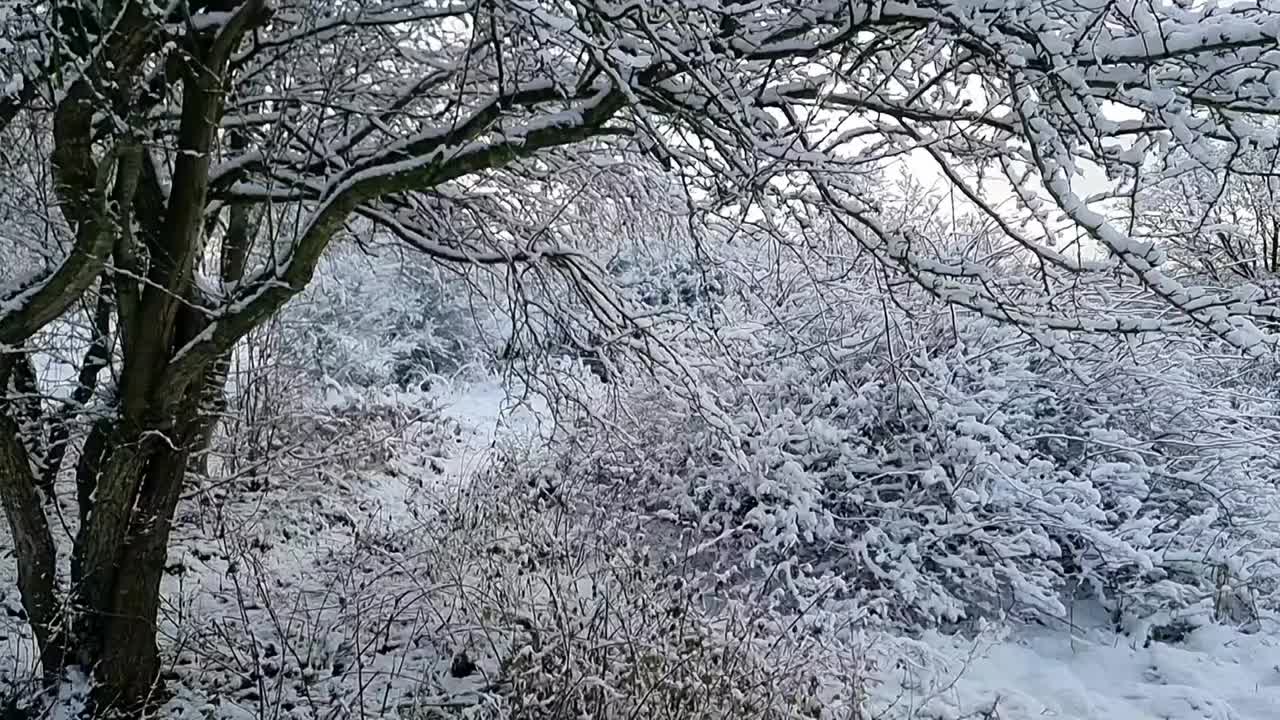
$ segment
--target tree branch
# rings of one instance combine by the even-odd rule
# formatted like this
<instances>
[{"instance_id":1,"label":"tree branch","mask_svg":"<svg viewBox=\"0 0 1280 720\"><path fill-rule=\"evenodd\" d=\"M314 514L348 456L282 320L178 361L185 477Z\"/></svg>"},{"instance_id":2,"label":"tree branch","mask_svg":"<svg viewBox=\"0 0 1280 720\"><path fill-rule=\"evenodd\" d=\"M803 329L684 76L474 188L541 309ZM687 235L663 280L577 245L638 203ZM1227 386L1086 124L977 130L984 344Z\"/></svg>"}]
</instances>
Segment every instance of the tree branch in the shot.
<instances>
[{"instance_id":1,"label":"tree branch","mask_svg":"<svg viewBox=\"0 0 1280 720\"><path fill-rule=\"evenodd\" d=\"M178 351L164 376L166 387L186 387L216 355L231 348L236 341L304 288L331 238L364 202L392 193L427 189L478 171L500 167L548 148L580 142L610 133L603 125L625 106L625 95L618 90L602 90L598 97L572 114L563 114L530 124L515 138L502 142L465 145L448 157L439 142L422 148L425 154L379 165L364 165L330 183L283 267L274 274L260 276L235 294L226 309L199 336Z\"/></svg>"},{"instance_id":2,"label":"tree branch","mask_svg":"<svg viewBox=\"0 0 1280 720\"><path fill-rule=\"evenodd\" d=\"M25 287L0 299L0 343L12 346L19 344L66 311L88 288L101 271L112 244L113 236L107 203L107 192L115 165L115 153L111 152L101 164L95 167L92 158L89 136L92 107L87 98L88 86L81 85L60 104L55 122L55 148L53 160L56 190L63 203L63 211L75 231L75 239L65 259L52 272L27 283Z\"/></svg>"}]
</instances>

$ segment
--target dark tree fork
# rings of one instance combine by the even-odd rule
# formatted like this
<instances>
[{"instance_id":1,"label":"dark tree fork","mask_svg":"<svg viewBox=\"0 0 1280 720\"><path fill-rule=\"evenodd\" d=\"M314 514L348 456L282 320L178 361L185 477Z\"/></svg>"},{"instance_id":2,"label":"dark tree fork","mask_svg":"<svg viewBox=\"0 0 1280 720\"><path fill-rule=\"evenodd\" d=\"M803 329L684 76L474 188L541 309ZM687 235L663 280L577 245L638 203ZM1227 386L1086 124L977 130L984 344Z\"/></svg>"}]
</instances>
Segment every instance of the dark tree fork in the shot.
<instances>
[{"instance_id":1,"label":"dark tree fork","mask_svg":"<svg viewBox=\"0 0 1280 720\"><path fill-rule=\"evenodd\" d=\"M346 232L383 232L443 262L550 269L572 288L589 318L620 339L636 336L582 255L559 245L551 211L526 222L493 196L504 183L555 183L558 167L623 173L622 153L678 168L703 211L737 213L763 198L782 211L830 214L859 251L943 300L1021 327L1046 344L1057 331L1136 333L1206 329L1253 353L1264 345L1240 326L1280 315L1272 302L1241 303L1184 287L1165 272L1153 244L1092 211L1070 186L1079 158L1111 170L1123 203L1141 167L1131 148L1190 143L1246 144L1255 155L1275 148L1276 134L1249 134L1255 116L1280 113L1265 77L1277 63L1276 12L1247 3L1205 10L1158 4L818 0L611 2L600 0L175 0L0 0L0 145L18 145L19 127L38 135L38 177L12 180L50 189L55 200L27 214L49 224L41 247L14 241L35 268L0 297L0 380L7 391L0 416L0 493L15 546L22 598L51 684L70 666L92 673L98 706L136 711L154 697L159 666L155 626L171 524L192 457L208 442L235 344L307 286L327 245ZM946 179L1004 232L1011 255L1042 282L1028 283L990 257L931 258L860 193L855 174L900 156L906 147L919 147L941 165ZM992 206L976 192L974 166L993 162L1010 182L1058 206L1073 227L1111 254L1093 263L1062 252L1058 230L1024 231L1032 205ZM88 343L70 399L44 403L29 352L34 338L79 314L87 317ZM1060 301L1092 275L1126 273L1170 304L1171 313ZM74 478L79 517L64 574L50 521L60 479ZM1125 105L1143 120L1113 121L1100 108ZM1219 172L1230 173L1236 153L1223 151Z\"/></svg>"}]
</instances>

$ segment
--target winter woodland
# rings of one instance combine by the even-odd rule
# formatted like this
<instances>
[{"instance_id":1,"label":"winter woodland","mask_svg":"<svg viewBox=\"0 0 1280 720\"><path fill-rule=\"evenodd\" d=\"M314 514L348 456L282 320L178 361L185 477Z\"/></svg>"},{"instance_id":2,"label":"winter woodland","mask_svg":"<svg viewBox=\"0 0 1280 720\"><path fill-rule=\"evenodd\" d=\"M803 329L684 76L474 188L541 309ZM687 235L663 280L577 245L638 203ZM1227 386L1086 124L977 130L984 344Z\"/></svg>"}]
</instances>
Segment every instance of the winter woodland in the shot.
<instances>
[{"instance_id":1,"label":"winter woodland","mask_svg":"<svg viewBox=\"0 0 1280 720\"><path fill-rule=\"evenodd\" d=\"M6 718L157 717L208 720L761 718L1259 720L1280 714L1280 1L1193 0L0 0L0 655L0 713Z\"/></svg>"}]
</instances>

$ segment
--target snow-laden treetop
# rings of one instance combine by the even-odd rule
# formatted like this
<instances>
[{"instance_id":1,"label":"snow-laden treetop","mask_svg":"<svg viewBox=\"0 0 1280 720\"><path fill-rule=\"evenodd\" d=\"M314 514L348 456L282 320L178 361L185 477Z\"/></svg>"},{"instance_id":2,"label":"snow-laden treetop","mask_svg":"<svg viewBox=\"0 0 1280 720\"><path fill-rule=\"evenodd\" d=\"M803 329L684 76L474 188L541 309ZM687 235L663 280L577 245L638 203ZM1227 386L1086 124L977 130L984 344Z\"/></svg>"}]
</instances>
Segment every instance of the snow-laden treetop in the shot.
<instances>
[{"instance_id":1,"label":"snow-laden treetop","mask_svg":"<svg viewBox=\"0 0 1280 720\"><path fill-rule=\"evenodd\" d=\"M670 169L697 212L721 218L765 214L793 240L817 222L940 298L1024 327L1051 346L1054 329L1138 333L1207 329L1247 352L1260 353L1275 340L1255 322L1280 317L1272 298L1259 288L1224 290L1187 285L1136 217L1141 191L1194 169L1224 184L1240 158L1280 151L1273 114L1280 110L1280 2L1115 2L1108 0L853 2L846 0L667 0L651 2L496 0L482 2L245 0L5 2L0 5L0 120L9 134L34 133L33 152L50 154L64 198L65 234L85 225L123 157L142 153L134 218L143 234L162 235L176 197L195 200L215 243L235 207L280 214L269 245L234 282L185 284L196 305L215 306L213 321L184 352L212 353L240 334L247 320L277 307L307 280L324 245L341 228L377 226L441 260L489 263L548 262L562 270L588 267L548 222L534 222L538 197L549 208L617 185L563 182L566 177L618 174L641 153ZM990 220L1000 241L977 250L913 235L889 220L859 179L909 155L930 160L966 207ZM7 293L0 339L14 343L40 325L30 317L51 284L85 286L105 265L44 247L25 247L42 258L63 256L72 267L50 265ZM1095 296L1067 305L1060 297L1119 274L1163 304ZM621 321L596 284L574 274L606 323ZM1108 180L1089 198L1080 180L1101 170ZM532 184L544 191L515 200L501 191ZM46 233L14 233L28 246Z\"/></svg>"}]
</instances>

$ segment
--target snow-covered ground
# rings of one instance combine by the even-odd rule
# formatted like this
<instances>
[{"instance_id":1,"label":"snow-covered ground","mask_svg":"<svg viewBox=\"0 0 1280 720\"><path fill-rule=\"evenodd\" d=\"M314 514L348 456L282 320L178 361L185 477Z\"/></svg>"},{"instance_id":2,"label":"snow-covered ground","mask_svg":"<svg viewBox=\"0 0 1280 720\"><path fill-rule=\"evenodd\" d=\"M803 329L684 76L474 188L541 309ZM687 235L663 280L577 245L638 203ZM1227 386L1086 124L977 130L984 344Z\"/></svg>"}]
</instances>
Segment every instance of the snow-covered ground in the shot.
<instances>
[{"instance_id":1,"label":"snow-covered ground","mask_svg":"<svg viewBox=\"0 0 1280 720\"><path fill-rule=\"evenodd\" d=\"M975 641L932 633L920 639L919 649L923 662L882 673L884 684L876 690L876 703L886 717L969 718L1092 720L1268 720L1280 717L1280 634L1273 623L1269 632L1245 634L1223 627L1202 627L1179 645L1153 643L1148 647L1134 646L1126 637L1101 629L1057 630L1046 628L1014 628L1003 639Z\"/></svg>"},{"instance_id":2,"label":"snow-covered ground","mask_svg":"<svg viewBox=\"0 0 1280 720\"><path fill-rule=\"evenodd\" d=\"M444 416L456 422L462 430L465 441L462 451L470 457L489 452L496 444L533 442L544 429L540 423L545 412L545 403L537 396L515 398L509 395L501 382L491 378L477 382L454 382L438 384L432 395Z\"/></svg>"},{"instance_id":3,"label":"snow-covered ground","mask_svg":"<svg viewBox=\"0 0 1280 720\"><path fill-rule=\"evenodd\" d=\"M440 522L439 496L459 491L508 444L533 442L538 432L537 413L513 405L498 381L442 385L433 394L447 430L424 432L434 445L392 461L385 472L339 478L320 476L292 487L267 487L248 506L241 497L235 535L217 534L213 523L189 520L176 539L168 585L172 603L165 629L172 643L201 645L178 652L172 675L179 693L167 707L173 716L212 718L317 717L319 706L349 707L361 702L365 716L406 716L404 702L385 703L378 698L413 695L413 707L434 707L475 700L496 668L496 653L478 653L475 642L449 625L454 582L431 555L442 550L426 516ZM1179 645L1136 645L1081 610L1072 633L1061 627L1023 627L989 631L976 640L937 633L894 642L871 687L873 715L891 720L982 718L1088 720L1270 720L1280 717L1280 624L1270 621L1252 635L1221 627L1200 628ZM481 671L462 682L451 676L451 661L469 647ZM247 574L236 567L249 549L255 566ZM5 646L17 652L21 645L8 631ZM6 580L5 607L16 608ZM10 560L0 560L0 571L11 571Z\"/></svg>"}]
</instances>

